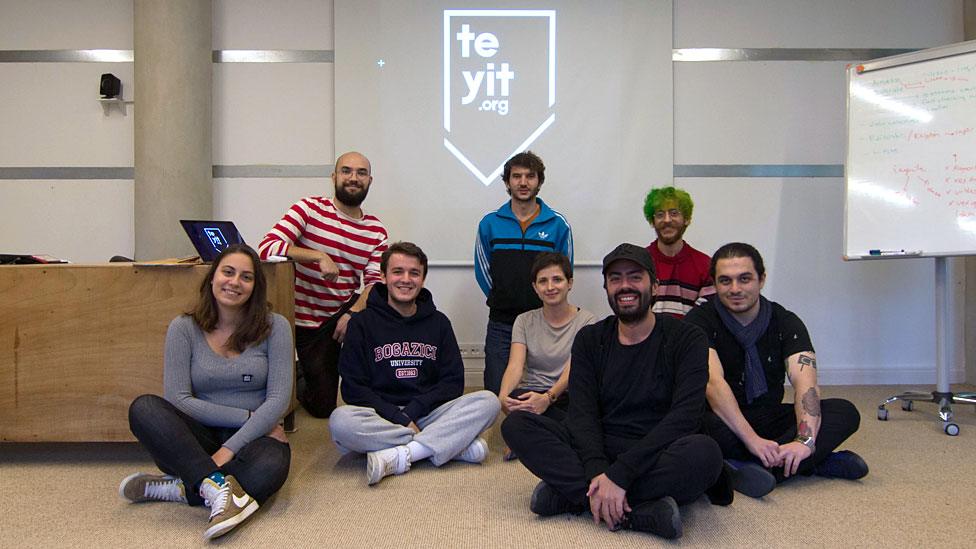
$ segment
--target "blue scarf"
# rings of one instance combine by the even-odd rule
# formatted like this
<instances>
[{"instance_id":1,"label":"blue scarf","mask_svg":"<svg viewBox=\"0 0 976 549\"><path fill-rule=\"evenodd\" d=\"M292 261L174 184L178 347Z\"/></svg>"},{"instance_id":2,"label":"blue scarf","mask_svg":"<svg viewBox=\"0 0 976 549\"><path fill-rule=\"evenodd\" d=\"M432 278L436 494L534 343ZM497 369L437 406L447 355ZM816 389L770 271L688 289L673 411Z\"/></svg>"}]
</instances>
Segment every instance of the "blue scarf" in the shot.
<instances>
[{"instance_id":1,"label":"blue scarf","mask_svg":"<svg viewBox=\"0 0 976 549\"><path fill-rule=\"evenodd\" d=\"M756 347L756 343L767 330L771 319L772 309L769 301L761 295L759 301L760 308L757 317L747 325L741 325L721 303L720 299L712 299L720 318L725 326L731 333L746 353L745 370L745 386L747 403L751 403L755 399L766 393L768 389L763 366Z\"/></svg>"}]
</instances>

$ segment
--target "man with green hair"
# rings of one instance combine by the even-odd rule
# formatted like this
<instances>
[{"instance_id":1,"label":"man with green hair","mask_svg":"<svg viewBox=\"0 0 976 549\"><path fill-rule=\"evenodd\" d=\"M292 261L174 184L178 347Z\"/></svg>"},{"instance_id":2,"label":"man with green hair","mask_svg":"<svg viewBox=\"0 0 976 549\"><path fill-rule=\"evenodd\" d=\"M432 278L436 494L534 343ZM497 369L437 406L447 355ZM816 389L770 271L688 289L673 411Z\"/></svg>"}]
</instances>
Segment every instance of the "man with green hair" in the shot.
<instances>
[{"instance_id":1,"label":"man with green hair","mask_svg":"<svg viewBox=\"0 0 976 549\"><path fill-rule=\"evenodd\" d=\"M655 296L653 312L664 313L681 318L696 305L715 293L714 283L709 273L710 257L684 242L683 235L691 221L694 204L687 191L670 186L650 190L644 201L644 216L656 232L657 238L647 248L654 261L659 279L659 286Z\"/></svg>"}]
</instances>

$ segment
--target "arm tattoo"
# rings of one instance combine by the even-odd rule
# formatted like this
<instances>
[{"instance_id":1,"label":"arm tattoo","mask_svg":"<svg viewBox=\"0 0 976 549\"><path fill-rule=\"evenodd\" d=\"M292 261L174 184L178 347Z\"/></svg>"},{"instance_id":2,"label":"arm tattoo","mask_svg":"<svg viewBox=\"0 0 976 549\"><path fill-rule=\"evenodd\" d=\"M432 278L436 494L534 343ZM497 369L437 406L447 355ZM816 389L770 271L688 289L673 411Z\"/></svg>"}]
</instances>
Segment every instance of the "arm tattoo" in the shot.
<instances>
[{"instance_id":1,"label":"arm tattoo","mask_svg":"<svg viewBox=\"0 0 976 549\"><path fill-rule=\"evenodd\" d=\"M808 365L815 369L817 368L816 359L810 356L802 354L798 357L798 361L800 364L800 371L802 371L804 367Z\"/></svg>"},{"instance_id":2,"label":"arm tattoo","mask_svg":"<svg viewBox=\"0 0 976 549\"><path fill-rule=\"evenodd\" d=\"M797 429L797 434L800 436L808 436L812 437L813 435L812 429L809 426L805 420L802 420L799 425Z\"/></svg>"},{"instance_id":3,"label":"arm tattoo","mask_svg":"<svg viewBox=\"0 0 976 549\"><path fill-rule=\"evenodd\" d=\"M820 406L820 400L815 388L811 387L802 397L802 409L808 414L815 417L821 415Z\"/></svg>"}]
</instances>

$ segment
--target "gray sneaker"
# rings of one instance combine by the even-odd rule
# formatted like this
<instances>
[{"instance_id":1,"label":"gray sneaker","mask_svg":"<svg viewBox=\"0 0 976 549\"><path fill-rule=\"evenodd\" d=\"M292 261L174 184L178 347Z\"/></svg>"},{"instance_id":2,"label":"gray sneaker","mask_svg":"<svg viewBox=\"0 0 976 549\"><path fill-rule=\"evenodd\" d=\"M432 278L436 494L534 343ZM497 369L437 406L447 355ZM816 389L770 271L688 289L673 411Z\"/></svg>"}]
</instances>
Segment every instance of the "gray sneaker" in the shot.
<instances>
[{"instance_id":1,"label":"gray sneaker","mask_svg":"<svg viewBox=\"0 0 976 549\"><path fill-rule=\"evenodd\" d=\"M468 447L454 458L456 460L472 463L482 463L488 456L489 450L487 442L482 437L477 437Z\"/></svg>"},{"instance_id":2,"label":"gray sneaker","mask_svg":"<svg viewBox=\"0 0 976 549\"><path fill-rule=\"evenodd\" d=\"M377 483L385 477L391 475L400 475L409 471L411 465L409 448L404 445L393 447L367 453L367 461L366 476L368 485L373 485Z\"/></svg>"},{"instance_id":3,"label":"gray sneaker","mask_svg":"<svg viewBox=\"0 0 976 549\"><path fill-rule=\"evenodd\" d=\"M122 498L134 503L150 501L163 501L187 503L183 481L177 477L165 475L142 473L134 473L121 481L119 488L119 493Z\"/></svg>"},{"instance_id":4,"label":"gray sneaker","mask_svg":"<svg viewBox=\"0 0 976 549\"><path fill-rule=\"evenodd\" d=\"M233 476L225 475L223 484L219 486L209 478L204 479L201 485L201 492L211 509L211 514L209 520L210 525L204 533L204 538L209 540L223 535L241 523L258 510L259 506L255 499L246 493Z\"/></svg>"}]
</instances>

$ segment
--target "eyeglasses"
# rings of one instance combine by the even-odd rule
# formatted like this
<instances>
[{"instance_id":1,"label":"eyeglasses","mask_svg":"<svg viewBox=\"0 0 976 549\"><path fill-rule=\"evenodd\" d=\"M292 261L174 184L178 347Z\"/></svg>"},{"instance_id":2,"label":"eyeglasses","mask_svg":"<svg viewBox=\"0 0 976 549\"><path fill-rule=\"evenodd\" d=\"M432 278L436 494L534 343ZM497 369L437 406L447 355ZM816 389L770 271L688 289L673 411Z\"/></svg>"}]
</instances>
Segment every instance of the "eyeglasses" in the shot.
<instances>
[{"instance_id":1,"label":"eyeglasses","mask_svg":"<svg viewBox=\"0 0 976 549\"><path fill-rule=\"evenodd\" d=\"M677 209L671 209L666 211L664 210L659 210L654 213L654 219L659 220L663 220L667 216L674 218L683 217L681 211Z\"/></svg>"}]
</instances>

